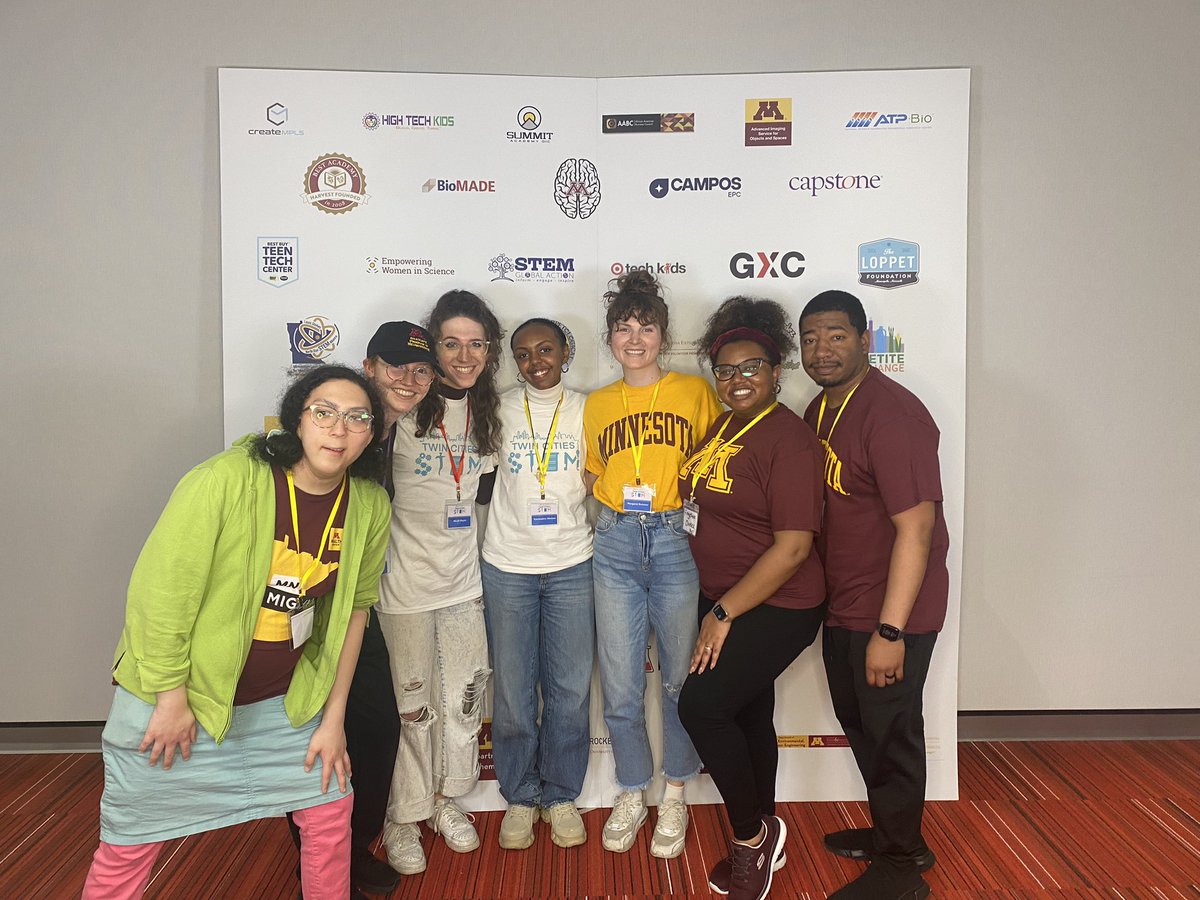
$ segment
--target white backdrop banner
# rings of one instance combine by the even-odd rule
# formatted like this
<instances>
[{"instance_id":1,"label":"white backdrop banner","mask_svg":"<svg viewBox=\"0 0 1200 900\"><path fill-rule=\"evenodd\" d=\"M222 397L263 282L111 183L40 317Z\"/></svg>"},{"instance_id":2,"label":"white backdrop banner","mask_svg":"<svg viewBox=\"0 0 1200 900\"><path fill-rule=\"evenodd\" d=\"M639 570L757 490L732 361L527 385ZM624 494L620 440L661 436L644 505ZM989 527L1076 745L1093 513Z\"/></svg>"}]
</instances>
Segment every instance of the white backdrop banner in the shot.
<instances>
[{"instance_id":1,"label":"white backdrop banner","mask_svg":"<svg viewBox=\"0 0 1200 900\"><path fill-rule=\"evenodd\" d=\"M704 320L728 295L745 294L776 299L797 318L806 301L824 289L847 289L862 299L870 320L873 363L922 398L940 427L945 514L951 537L949 611L925 687L929 798L956 799L957 664L964 476L966 237L969 69L599 79L224 69L219 72L225 439L262 428L293 369L331 360L357 366L378 323L398 319L423 320L437 297L450 288L470 289L489 301L506 330L537 314L564 322L578 348L567 384L585 392L618 376L603 341L603 292L610 277L645 266L665 285L672 312L671 368L698 373L695 351ZM862 783L828 701L818 645L806 651L777 682L780 800L838 800L864 797ZM615 793L614 772L598 687L593 692L592 760L580 806L609 805ZM796 359L786 363L782 399L799 413L816 391ZM490 765L490 731L484 727L484 777L464 805L478 809L503 807ZM652 646L647 653L647 706L653 734L659 716L657 662ZM689 800L720 802L708 778L702 775ZM508 360L502 386L514 383L515 369Z\"/></svg>"}]
</instances>

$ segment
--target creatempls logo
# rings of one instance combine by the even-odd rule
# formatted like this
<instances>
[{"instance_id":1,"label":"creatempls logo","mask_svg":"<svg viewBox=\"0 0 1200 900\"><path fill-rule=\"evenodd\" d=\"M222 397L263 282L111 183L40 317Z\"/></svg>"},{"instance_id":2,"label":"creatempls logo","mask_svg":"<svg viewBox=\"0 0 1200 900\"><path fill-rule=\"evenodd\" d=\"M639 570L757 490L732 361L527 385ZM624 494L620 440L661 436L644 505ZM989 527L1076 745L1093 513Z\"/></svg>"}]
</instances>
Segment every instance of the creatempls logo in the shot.
<instances>
[{"instance_id":1,"label":"creatempls logo","mask_svg":"<svg viewBox=\"0 0 1200 900\"><path fill-rule=\"evenodd\" d=\"M659 178L650 181L649 192L651 196L660 199L664 198L671 192L710 192L714 191L725 192L730 197L741 196L742 180L739 176L705 176L707 177Z\"/></svg>"},{"instance_id":2,"label":"creatempls logo","mask_svg":"<svg viewBox=\"0 0 1200 900\"><path fill-rule=\"evenodd\" d=\"M299 278L298 237L259 237L257 244L258 280L270 285L278 287L294 283Z\"/></svg>"},{"instance_id":3,"label":"creatempls logo","mask_svg":"<svg viewBox=\"0 0 1200 900\"><path fill-rule=\"evenodd\" d=\"M855 129L872 129L876 128L895 129L899 128L912 129L927 129L933 127L933 115L914 113L883 113L875 111L854 112L846 123L844 128Z\"/></svg>"},{"instance_id":4,"label":"creatempls logo","mask_svg":"<svg viewBox=\"0 0 1200 900\"><path fill-rule=\"evenodd\" d=\"M631 271L646 271L654 275L673 274L684 274L687 270L686 264L676 261L669 262L645 262L641 263L621 262L615 262L611 265L610 270L613 276L618 276Z\"/></svg>"},{"instance_id":5,"label":"creatempls logo","mask_svg":"<svg viewBox=\"0 0 1200 900\"><path fill-rule=\"evenodd\" d=\"M735 253L731 258L729 264L730 272L735 278L744 279L752 278L779 277L796 278L801 276L805 269L805 256L797 251L782 252L778 251L759 251L754 253L748 252Z\"/></svg>"},{"instance_id":6,"label":"creatempls logo","mask_svg":"<svg viewBox=\"0 0 1200 900\"><path fill-rule=\"evenodd\" d=\"M792 145L792 98L745 99L745 146L752 147Z\"/></svg>"},{"instance_id":7,"label":"creatempls logo","mask_svg":"<svg viewBox=\"0 0 1200 900\"><path fill-rule=\"evenodd\" d=\"M247 134L258 136L304 136L304 130L288 129L281 128L288 122L289 113L288 108L283 104L276 102L266 108L265 119L273 128L254 128L248 129Z\"/></svg>"},{"instance_id":8,"label":"creatempls logo","mask_svg":"<svg viewBox=\"0 0 1200 900\"><path fill-rule=\"evenodd\" d=\"M373 112L368 112L363 115L361 120L363 128L370 131L376 130L382 127L405 130L433 130L454 127L455 120L453 115L438 114L388 113L380 114Z\"/></svg>"},{"instance_id":9,"label":"creatempls logo","mask_svg":"<svg viewBox=\"0 0 1200 900\"><path fill-rule=\"evenodd\" d=\"M858 250L858 262L859 282L864 285L888 289L901 287L917 283L920 267L920 248L918 244L894 239L883 239L876 241L860 244Z\"/></svg>"},{"instance_id":10,"label":"creatempls logo","mask_svg":"<svg viewBox=\"0 0 1200 900\"><path fill-rule=\"evenodd\" d=\"M903 372L905 360L903 337L891 326L878 325L872 320L868 320L869 344L869 360L872 365L886 372Z\"/></svg>"},{"instance_id":11,"label":"creatempls logo","mask_svg":"<svg viewBox=\"0 0 1200 900\"><path fill-rule=\"evenodd\" d=\"M436 264L432 258L371 256L366 258L366 269L369 274L375 274L409 276L456 276L456 270L452 267Z\"/></svg>"},{"instance_id":12,"label":"creatempls logo","mask_svg":"<svg viewBox=\"0 0 1200 900\"><path fill-rule=\"evenodd\" d=\"M516 281L554 283L574 282L575 277L575 257L519 256L512 258L505 254L501 253L489 261L488 271L496 274L491 281Z\"/></svg>"},{"instance_id":13,"label":"creatempls logo","mask_svg":"<svg viewBox=\"0 0 1200 900\"><path fill-rule=\"evenodd\" d=\"M287 327L293 365L310 365L318 363L336 350L340 339L338 327L330 320L322 316L311 316L299 322L288 322Z\"/></svg>"},{"instance_id":14,"label":"creatempls logo","mask_svg":"<svg viewBox=\"0 0 1200 900\"><path fill-rule=\"evenodd\" d=\"M516 143L548 143L553 140L554 132L541 129L542 115L539 109L534 106L524 106L518 110L516 120L520 130L511 130L506 133L507 140Z\"/></svg>"},{"instance_id":15,"label":"creatempls logo","mask_svg":"<svg viewBox=\"0 0 1200 900\"><path fill-rule=\"evenodd\" d=\"M422 185L422 192L474 192L495 193L495 180L439 179L431 178Z\"/></svg>"},{"instance_id":16,"label":"creatempls logo","mask_svg":"<svg viewBox=\"0 0 1200 900\"><path fill-rule=\"evenodd\" d=\"M603 134L636 133L689 133L695 131L695 112L687 113L610 114L602 116L601 122Z\"/></svg>"},{"instance_id":17,"label":"creatempls logo","mask_svg":"<svg viewBox=\"0 0 1200 900\"><path fill-rule=\"evenodd\" d=\"M812 197L816 197L819 192L831 190L850 190L879 189L881 182L881 175L876 174L868 175L864 174L854 175L830 174L832 175L793 176L788 182L790 190L800 192L809 192Z\"/></svg>"}]
</instances>

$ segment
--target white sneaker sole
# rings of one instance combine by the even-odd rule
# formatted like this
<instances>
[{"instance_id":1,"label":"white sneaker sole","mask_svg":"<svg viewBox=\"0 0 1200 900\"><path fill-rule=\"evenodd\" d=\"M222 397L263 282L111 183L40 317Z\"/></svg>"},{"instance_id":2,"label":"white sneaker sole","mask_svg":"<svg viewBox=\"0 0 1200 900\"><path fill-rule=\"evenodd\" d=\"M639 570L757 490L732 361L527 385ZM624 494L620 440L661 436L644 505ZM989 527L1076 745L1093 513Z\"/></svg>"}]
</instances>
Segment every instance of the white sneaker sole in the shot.
<instances>
[{"instance_id":1,"label":"white sneaker sole","mask_svg":"<svg viewBox=\"0 0 1200 900\"><path fill-rule=\"evenodd\" d=\"M652 856L662 859L674 859L682 853L686 840L686 827L684 833L680 836L672 843L668 845L657 842L658 837L657 832L651 843L650 852Z\"/></svg>"},{"instance_id":2,"label":"white sneaker sole","mask_svg":"<svg viewBox=\"0 0 1200 900\"><path fill-rule=\"evenodd\" d=\"M549 809L543 809L541 812L541 820L551 825L551 840L556 846L566 849L583 845L587 839L586 829L579 836L564 837L553 829L553 824L552 815Z\"/></svg>"},{"instance_id":3,"label":"white sneaker sole","mask_svg":"<svg viewBox=\"0 0 1200 900\"><path fill-rule=\"evenodd\" d=\"M630 830L619 838L615 840L609 837L606 829L602 839L603 848L612 852L623 853L628 851L636 840L637 835L647 818L648 814L647 810L643 807L640 817Z\"/></svg>"}]
</instances>

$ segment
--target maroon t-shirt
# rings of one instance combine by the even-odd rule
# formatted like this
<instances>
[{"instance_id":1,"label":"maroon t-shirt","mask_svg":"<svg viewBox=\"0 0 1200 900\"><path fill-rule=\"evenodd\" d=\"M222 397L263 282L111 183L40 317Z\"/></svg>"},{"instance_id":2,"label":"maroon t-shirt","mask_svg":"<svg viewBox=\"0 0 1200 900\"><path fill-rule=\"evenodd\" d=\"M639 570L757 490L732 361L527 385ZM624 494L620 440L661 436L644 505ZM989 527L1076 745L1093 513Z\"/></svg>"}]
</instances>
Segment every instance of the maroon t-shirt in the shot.
<instances>
[{"instance_id":1,"label":"maroon t-shirt","mask_svg":"<svg viewBox=\"0 0 1200 900\"><path fill-rule=\"evenodd\" d=\"M875 631L883 604L895 532L890 517L926 501L934 501L935 520L929 559L922 585L904 631L915 633L938 632L945 619L948 590L947 554L949 541L943 514L938 451L939 431L928 411L916 396L873 367L851 396L839 419L837 409L826 409L817 437L830 442L824 468L826 518L817 546L824 564L829 601L826 623L856 631ZM822 393L806 409L805 421L817 431Z\"/></svg>"},{"instance_id":2,"label":"maroon t-shirt","mask_svg":"<svg viewBox=\"0 0 1200 900\"><path fill-rule=\"evenodd\" d=\"M314 612L314 632L325 619L320 608L321 600L334 589L350 492L347 484L319 561L315 560L325 528L338 497L339 487L324 495L314 495L295 488L300 544L300 554L296 550L286 474L278 467L273 466L276 516L271 568L256 622L252 645L235 692L234 705L244 705L286 693L295 667L303 653L304 645L292 650L289 613L299 601L299 578L318 562L307 578L305 596L317 599L318 607Z\"/></svg>"},{"instance_id":3,"label":"maroon t-shirt","mask_svg":"<svg viewBox=\"0 0 1200 900\"><path fill-rule=\"evenodd\" d=\"M729 423L705 477L699 478L694 497L700 508L697 534L689 539L704 596L717 601L736 584L774 542L774 531L820 531L823 498L821 477L823 452L810 427L786 406L779 405L734 443L727 443L747 422L736 418ZM766 603L770 605L799 609L820 606L825 596L824 576L818 554L814 551ZM679 491L684 500L692 496L692 477L696 468L703 465L707 449L730 414L721 415L681 469Z\"/></svg>"}]
</instances>

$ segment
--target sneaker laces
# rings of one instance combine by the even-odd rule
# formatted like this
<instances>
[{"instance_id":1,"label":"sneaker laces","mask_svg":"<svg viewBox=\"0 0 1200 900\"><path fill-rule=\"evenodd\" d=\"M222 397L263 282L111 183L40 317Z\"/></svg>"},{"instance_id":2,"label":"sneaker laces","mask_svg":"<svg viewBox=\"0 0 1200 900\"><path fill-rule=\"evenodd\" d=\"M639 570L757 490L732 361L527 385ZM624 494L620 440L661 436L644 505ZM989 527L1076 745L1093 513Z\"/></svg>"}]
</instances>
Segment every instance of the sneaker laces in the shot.
<instances>
[{"instance_id":1,"label":"sneaker laces","mask_svg":"<svg viewBox=\"0 0 1200 900\"><path fill-rule=\"evenodd\" d=\"M682 800L672 799L664 799L658 810L658 819L655 831L672 836L678 836L686 829L687 819L686 805Z\"/></svg>"},{"instance_id":2,"label":"sneaker laces","mask_svg":"<svg viewBox=\"0 0 1200 900\"><path fill-rule=\"evenodd\" d=\"M453 801L448 800L443 803L436 805L433 817L434 829L445 835L449 833L454 839L462 839L464 830L473 832L474 816L461 810Z\"/></svg>"},{"instance_id":3,"label":"sneaker laces","mask_svg":"<svg viewBox=\"0 0 1200 900\"><path fill-rule=\"evenodd\" d=\"M409 849L415 846L420 846L421 841L420 828L414 823L398 823L391 825L385 837L385 843L390 843L401 849Z\"/></svg>"},{"instance_id":4,"label":"sneaker laces","mask_svg":"<svg viewBox=\"0 0 1200 900\"><path fill-rule=\"evenodd\" d=\"M618 796L614 804L614 808L609 820L609 825L618 830L623 830L631 825L639 816L644 804L638 793L630 791L623 791Z\"/></svg>"},{"instance_id":5,"label":"sneaker laces","mask_svg":"<svg viewBox=\"0 0 1200 900\"><path fill-rule=\"evenodd\" d=\"M567 802L555 804L549 808L552 826L561 825L564 819L573 822L578 816L578 812L573 803Z\"/></svg>"},{"instance_id":6,"label":"sneaker laces","mask_svg":"<svg viewBox=\"0 0 1200 900\"><path fill-rule=\"evenodd\" d=\"M731 857L731 884L744 884L749 880L753 862L755 855L763 848L749 846L733 842Z\"/></svg>"}]
</instances>

